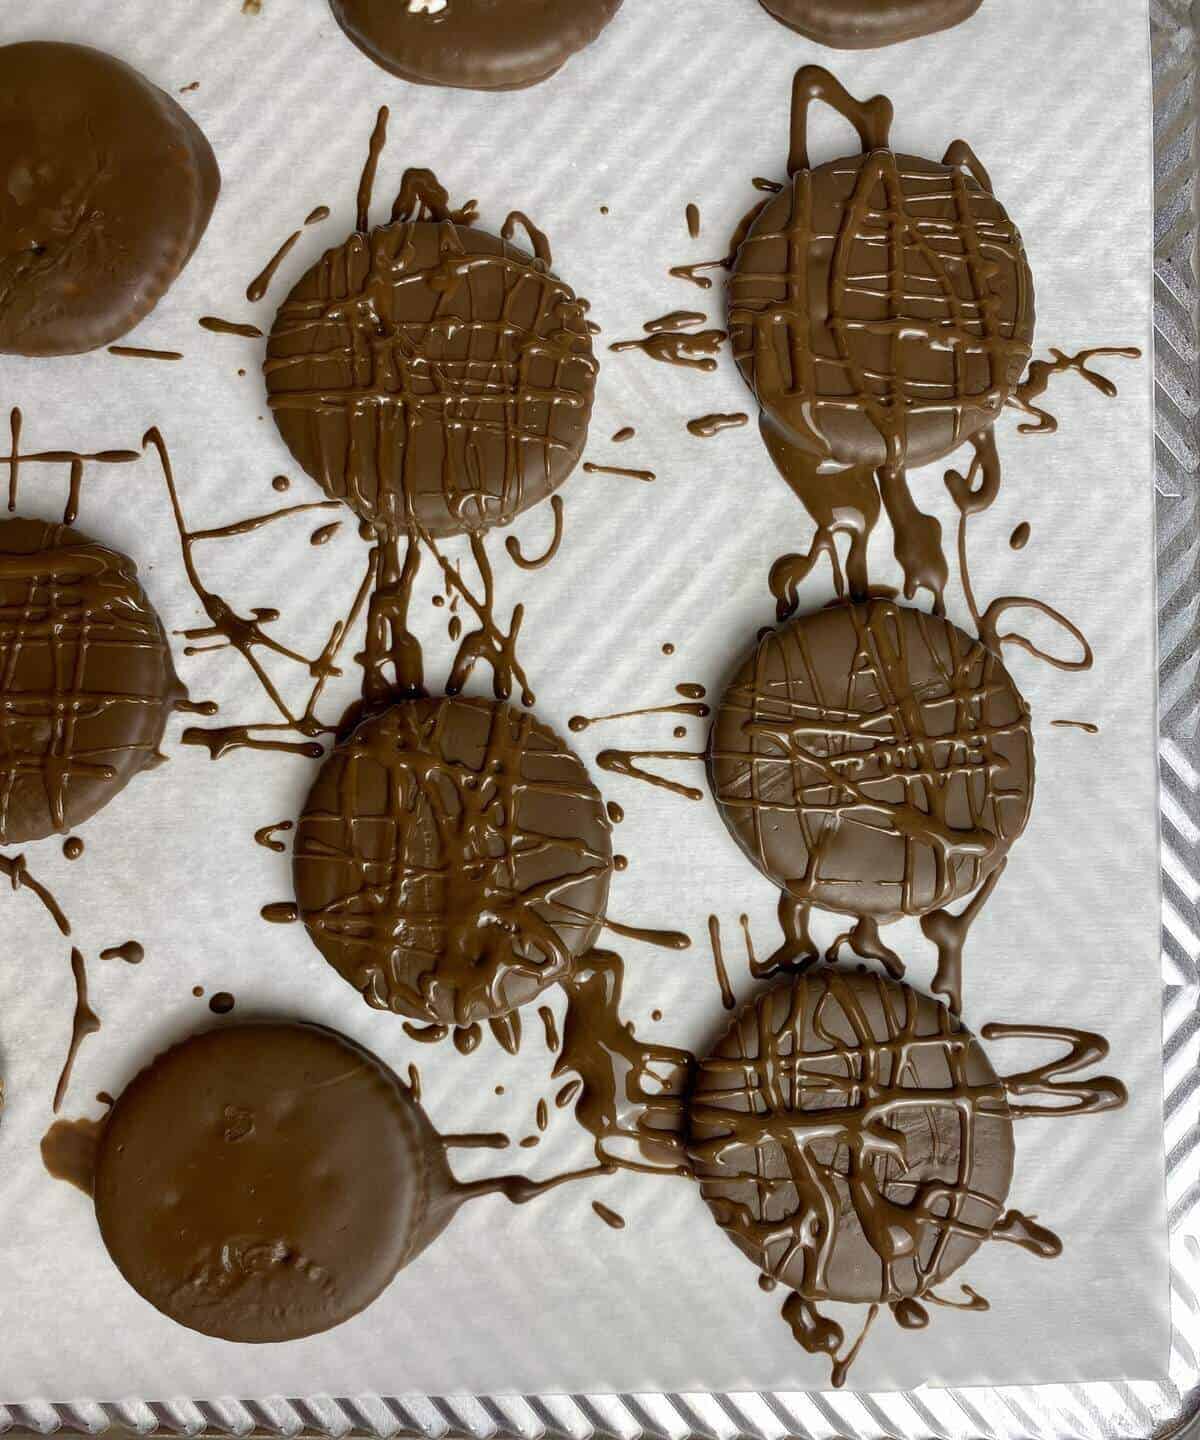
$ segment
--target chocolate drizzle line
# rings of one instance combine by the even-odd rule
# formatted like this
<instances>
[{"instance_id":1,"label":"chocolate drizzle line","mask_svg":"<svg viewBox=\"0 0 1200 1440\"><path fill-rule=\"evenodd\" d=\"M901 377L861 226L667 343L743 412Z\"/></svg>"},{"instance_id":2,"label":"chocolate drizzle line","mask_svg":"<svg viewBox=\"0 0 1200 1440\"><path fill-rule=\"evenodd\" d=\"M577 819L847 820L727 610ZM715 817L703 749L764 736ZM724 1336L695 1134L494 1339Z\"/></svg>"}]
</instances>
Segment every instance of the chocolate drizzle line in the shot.
<instances>
[{"instance_id":1,"label":"chocolate drizzle line","mask_svg":"<svg viewBox=\"0 0 1200 1440\"><path fill-rule=\"evenodd\" d=\"M118 357L137 358L165 361L178 361L184 359L183 352L117 345L111 345L107 347L108 353Z\"/></svg>"},{"instance_id":2,"label":"chocolate drizzle line","mask_svg":"<svg viewBox=\"0 0 1200 1440\"><path fill-rule=\"evenodd\" d=\"M634 438L636 434L635 428L631 426L625 426L615 432L611 438L611 443L625 443Z\"/></svg>"},{"instance_id":3,"label":"chocolate drizzle line","mask_svg":"<svg viewBox=\"0 0 1200 1440\"><path fill-rule=\"evenodd\" d=\"M736 997L732 988L724 958L722 946L720 922L716 915L709 915L708 920L708 928L715 970L723 1007L729 1012L736 1007Z\"/></svg>"},{"instance_id":4,"label":"chocolate drizzle line","mask_svg":"<svg viewBox=\"0 0 1200 1440\"><path fill-rule=\"evenodd\" d=\"M597 754L596 763L601 769L646 783L656 788L664 789L691 801L702 801L705 793L699 788L682 783L648 770L638 764L640 760L681 761L697 762L705 760L706 752L663 750L629 750L607 749Z\"/></svg>"},{"instance_id":5,"label":"chocolate drizzle line","mask_svg":"<svg viewBox=\"0 0 1200 1440\"><path fill-rule=\"evenodd\" d=\"M615 712L593 717L578 715L572 716L567 723L572 732L579 733L595 725L615 720L660 714L674 715L678 714L706 718L711 714L710 707L706 704L691 702L671 703L621 712ZM680 693L684 693L685 687L677 687ZM704 687L699 687L702 695Z\"/></svg>"},{"instance_id":6,"label":"chocolate drizzle line","mask_svg":"<svg viewBox=\"0 0 1200 1440\"><path fill-rule=\"evenodd\" d=\"M76 948L72 948L70 961L76 994L76 1001L73 1015L71 1036L66 1056L54 1094L53 1110L57 1114L67 1090L77 1055L82 1044L88 1036L99 1031L101 1024L100 1017L89 1007L86 968L82 953Z\"/></svg>"},{"instance_id":7,"label":"chocolate drizzle line","mask_svg":"<svg viewBox=\"0 0 1200 1440\"><path fill-rule=\"evenodd\" d=\"M1100 726L1091 722L1068 719L1055 719L1050 722L1052 727L1061 728L1071 728L1080 730L1090 735L1099 734Z\"/></svg>"},{"instance_id":8,"label":"chocolate drizzle line","mask_svg":"<svg viewBox=\"0 0 1200 1440\"><path fill-rule=\"evenodd\" d=\"M564 503L560 495L555 494L550 497L554 520L554 530L552 539L547 549L540 556L530 559L523 554L519 540L514 536L507 537L505 543L506 551L517 566L525 570L534 570L542 568L553 560L559 549L563 537Z\"/></svg>"},{"instance_id":9,"label":"chocolate drizzle line","mask_svg":"<svg viewBox=\"0 0 1200 1440\"><path fill-rule=\"evenodd\" d=\"M699 209L694 203L689 203L686 208L685 217L690 238L698 239L701 231L701 221Z\"/></svg>"},{"instance_id":10,"label":"chocolate drizzle line","mask_svg":"<svg viewBox=\"0 0 1200 1440\"><path fill-rule=\"evenodd\" d=\"M1007 864L1007 856L991 871L959 914L953 915L945 909L937 909L921 917L920 924L923 935L937 946L937 969L930 988L934 993L946 996L949 1009L955 1014L962 1014L962 962L964 946L971 926L991 895Z\"/></svg>"},{"instance_id":11,"label":"chocolate drizzle line","mask_svg":"<svg viewBox=\"0 0 1200 1440\"><path fill-rule=\"evenodd\" d=\"M303 233L302 229L297 229L279 246L265 266L247 286L245 294L248 301L255 303L264 298L276 273Z\"/></svg>"},{"instance_id":12,"label":"chocolate drizzle line","mask_svg":"<svg viewBox=\"0 0 1200 1440\"><path fill-rule=\"evenodd\" d=\"M556 1054L560 1047L560 1041L554 1013L548 1006L544 1005L538 1007L538 1013L543 1025L546 1047L550 1053Z\"/></svg>"},{"instance_id":13,"label":"chocolate drizzle line","mask_svg":"<svg viewBox=\"0 0 1200 1440\"><path fill-rule=\"evenodd\" d=\"M115 465L135 462L139 457L138 452L127 450L107 450L91 453L82 453L71 450L58 450L24 453L20 452L20 441L23 425L22 411L14 406L10 413L10 447L8 455L0 454L0 466L7 465L9 471L8 494L8 510L15 511L17 503L20 466L38 464L63 465L69 467L69 483L68 498L64 508L63 523L69 525L76 521L82 482L87 464Z\"/></svg>"},{"instance_id":14,"label":"chocolate drizzle line","mask_svg":"<svg viewBox=\"0 0 1200 1440\"><path fill-rule=\"evenodd\" d=\"M712 438L726 430L745 426L749 421L749 416L743 412L734 413L715 413L696 418L687 423L687 431L695 437L705 439Z\"/></svg>"},{"instance_id":15,"label":"chocolate drizzle line","mask_svg":"<svg viewBox=\"0 0 1200 1440\"><path fill-rule=\"evenodd\" d=\"M38 899L63 936L71 934L70 923L52 893L29 872L24 853L11 857L0 855L0 874L8 878L14 891L24 888L29 890ZM82 841L79 848L82 854Z\"/></svg>"},{"instance_id":16,"label":"chocolate drizzle line","mask_svg":"<svg viewBox=\"0 0 1200 1440\"><path fill-rule=\"evenodd\" d=\"M681 367L710 372L717 368L716 356L728 336L724 330L711 329L691 332L660 330L649 334L644 338L610 342L609 349L615 352L640 350L653 360Z\"/></svg>"},{"instance_id":17,"label":"chocolate drizzle line","mask_svg":"<svg viewBox=\"0 0 1200 1440\"><path fill-rule=\"evenodd\" d=\"M200 327L214 333L230 334L248 338L262 338L263 334L262 330L253 324L246 322L234 322L211 316L204 316L199 319L198 323Z\"/></svg>"},{"instance_id":18,"label":"chocolate drizzle line","mask_svg":"<svg viewBox=\"0 0 1200 1440\"><path fill-rule=\"evenodd\" d=\"M284 853L287 847L285 843L272 837L279 831L291 831L294 827L294 822L290 820L283 820L262 827L255 832L254 839L257 844L276 853Z\"/></svg>"},{"instance_id":19,"label":"chocolate drizzle line","mask_svg":"<svg viewBox=\"0 0 1200 1440\"><path fill-rule=\"evenodd\" d=\"M583 471L588 474L599 474L610 475L639 480L647 483L655 481L657 477L655 473L651 471L602 465L591 462L585 462L582 467Z\"/></svg>"}]
</instances>

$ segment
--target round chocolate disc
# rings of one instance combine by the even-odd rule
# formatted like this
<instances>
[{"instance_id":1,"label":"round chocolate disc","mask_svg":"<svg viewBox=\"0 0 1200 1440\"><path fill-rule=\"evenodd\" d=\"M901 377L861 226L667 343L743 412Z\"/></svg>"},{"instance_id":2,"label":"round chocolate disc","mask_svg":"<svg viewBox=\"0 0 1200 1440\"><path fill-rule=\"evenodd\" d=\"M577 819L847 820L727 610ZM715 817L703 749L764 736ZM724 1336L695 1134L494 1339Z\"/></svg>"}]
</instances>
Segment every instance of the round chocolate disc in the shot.
<instances>
[{"instance_id":1,"label":"round chocolate disc","mask_svg":"<svg viewBox=\"0 0 1200 1440\"><path fill-rule=\"evenodd\" d=\"M579 461L587 435L597 368L582 304L543 264L502 239L448 222L416 221L387 225L330 251L302 277L275 317L264 365L270 405L281 434L296 460L325 490L369 522L442 536L503 525L560 486Z\"/></svg>"},{"instance_id":2,"label":"round chocolate disc","mask_svg":"<svg viewBox=\"0 0 1200 1440\"><path fill-rule=\"evenodd\" d=\"M689 1101L689 1154L702 1191L718 1223L741 1250L766 1273L811 1300L887 1303L924 1294L961 1265L988 1236L1003 1208L1013 1169L1012 1123L1004 1087L976 1040L945 1007L906 985L865 973L825 970L783 981L750 1003L701 1065Z\"/></svg>"},{"instance_id":3,"label":"round chocolate disc","mask_svg":"<svg viewBox=\"0 0 1200 1440\"><path fill-rule=\"evenodd\" d=\"M27 42L0 47L0 352L39 356L84 352L107 344L130 330L151 311L188 261L205 230L221 184L217 164L205 136L175 100L118 59L86 46L49 42Z\"/></svg>"},{"instance_id":4,"label":"round chocolate disc","mask_svg":"<svg viewBox=\"0 0 1200 1440\"><path fill-rule=\"evenodd\" d=\"M1030 357L1035 320L1033 283L1020 235L1000 204L967 169L881 150L797 172L785 189L766 204L738 251L729 289L729 329L736 362L762 407L789 441L815 458L842 466L923 465L946 455L997 418Z\"/></svg>"},{"instance_id":5,"label":"round chocolate disc","mask_svg":"<svg viewBox=\"0 0 1200 1440\"><path fill-rule=\"evenodd\" d=\"M1033 796L1034 756L1028 708L998 656L946 620L888 600L826 608L766 634L737 672L722 699L709 737L709 779L721 813L735 839L761 871L796 898L840 913L886 920L924 914L971 893L1006 854L1027 823Z\"/></svg>"},{"instance_id":6,"label":"round chocolate disc","mask_svg":"<svg viewBox=\"0 0 1200 1440\"><path fill-rule=\"evenodd\" d=\"M150 1303L181 1325L221 1339L250 1343L285 1341L331 1329L367 1307L411 1259L436 1238L453 1213L453 1184L440 1141L424 1113L383 1063L350 1041L323 1028L293 1023L252 1023L196 1034L159 1056L133 1080L116 1102L98 1145L94 1193L101 1236L122 1276Z\"/></svg>"},{"instance_id":7,"label":"round chocolate disc","mask_svg":"<svg viewBox=\"0 0 1200 1440\"><path fill-rule=\"evenodd\" d=\"M966 20L978 10L982 0L761 0L764 8L776 18L811 40L839 49L865 49L886 46L948 29Z\"/></svg>"},{"instance_id":8,"label":"round chocolate disc","mask_svg":"<svg viewBox=\"0 0 1200 1440\"><path fill-rule=\"evenodd\" d=\"M324 761L295 831L293 866L297 904L310 935L324 956L372 1005L422 1020L464 1027L521 1006L558 978L598 939L612 870L611 828L599 793L578 758L546 725L504 704L472 699L430 699L399 704L361 725Z\"/></svg>"},{"instance_id":9,"label":"round chocolate disc","mask_svg":"<svg viewBox=\"0 0 1200 1440\"><path fill-rule=\"evenodd\" d=\"M330 0L334 16L350 39L379 66L412 82L472 89L497 90L524 88L550 78L570 57L593 41L619 10L622 0L474 0Z\"/></svg>"},{"instance_id":10,"label":"round chocolate disc","mask_svg":"<svg viewBox=\"0 0 1200 1440\"><path fill-rule=\"evenodd\" d=\"M169 714L184 693L175 674L165 631L137 579L135 562L68 527L31 519L0 520L0 845L18 844L75 828L109 802L141 770L155 761Z\"/></svg>"}]
</instances>

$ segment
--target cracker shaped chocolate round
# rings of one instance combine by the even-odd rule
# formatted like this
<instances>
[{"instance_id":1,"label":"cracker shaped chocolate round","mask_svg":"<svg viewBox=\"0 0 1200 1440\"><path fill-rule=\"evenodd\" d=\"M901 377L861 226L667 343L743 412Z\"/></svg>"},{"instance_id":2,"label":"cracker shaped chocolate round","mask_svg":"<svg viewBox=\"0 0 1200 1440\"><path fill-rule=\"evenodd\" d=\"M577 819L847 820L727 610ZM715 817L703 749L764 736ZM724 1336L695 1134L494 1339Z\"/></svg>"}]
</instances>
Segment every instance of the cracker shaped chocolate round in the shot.
<instances>
[{"instance_id":1,"label":"cracker shaped chocolate round","mask_svg":"<svg viewBox=\"0 0 1200 1440\"><path fill-rule=\"evenodd\" d=\"M66 526L30 519L0 520L0 845L18 844L74 829L112 800L137 773L155 763L168 716L185 693L176 676L164 627L141 587L133 561Z\"/></svg>"},{"instance_id":2,"label":"cracker shaped chocolate round","mask_svg":"<svg viewBox=\"0 0 1200 1440\"><path fill-rule=\"evenodd\" d=\"M271 332L264 369L272 414L297 463L333 498L342 499L366 522L410 531L417 526L438 537L503 525L559 487L576 466L586 441L597 370L583 306L544 263L500 238L448 221L403 221L353 236L310 268L281 306Z\"/></svg>"},{"instance_id":3,"label":"cracker shaped chocolate round","mask_svg":"<svg viewBox=\"0 0 1200 1440\"><path fill-rule=\"evenodd\" d=\"M104 1242L126 1281L148 1301L180 1325L226 1340L255 1344L291 1340L333 1328L371 1304L400 1270L438 1236L454 1212L453 1183L439 1138L424 1113L388 1068L368 1051L332 1031L305 1024L263 1022L232 1025L194 1035L160 1055L133 1080L115 1103L98 1146L94 1191L97 1219Z\"/></svg>"},{"instance_id":4,"label":"cracker shaped chocolate round","mask_svg":"<svg viewBox=\"0 0 1200 1440\"><path fill-rule=\"evenodd\" d=\"M839 49L864 49L882 47L942 31L962 23L978 10L983 0L760 0L765 9L777 19L811 40Z\"/></svg>"},{"instance_id":5,"label":"cracker shaped chocolate round","mask_svg":"<svg viewBox=\"0 0 1200 1440\"><path fill-rule=\"evenodd\" d=\"M1003 1209L1013 1169L1012 1121L1004 1087L979 1043L943 1005L901 983L868 974L830 969L788 979L765 992L744 1009L699 1068L688 1106L688 1150L701 1190L719 1226L762 1271L810 1300L892 1303L925 1294L960 1266L989 1235Z\"/></svg>"},{"instance_id":6,"label":"cracker shaped chocolate round","mask_svg":"<svg viewBox=\"0 0 1200 1440\"><path fill-rule=\"evenodd\" d=\"M1034 285L1019 232L1001 205L967 165L938 163L877 148L812 169L799 168L782 192L767 203L738 250L729 289L729 327L734 355L744 378L785 439L817 459L835 466L916 467L942 458L995 420L1022 374L1031 351L1035 322Z\"/></svg>"},{"instance_id":7,"label":"cracker shaped chocolate round","mask_svg":"<svg viewBox=\"0 0 1200 1440\"><path fill-rule=\"evenodd\" d=\"M154 307L186 265L205 230L220 188L219 169L206 137L175 100L117 58L85 46L52 42L27 42L0 47L0 352L42 356L84 352L114 341L139 323Z\"/></svg>"},{"instance_id":8,"label":"cracker shaped chocolate round","mask_svg":"<svg viewBox=\"0 0 1200 1440\"><path fill-rule=\"evenodd\" d=\"M321 953L373 1006L430 1022L462 1026L505 1015L563 976L600 935L612 869L611 828L601 797L575 753L533 716L497 702L457 698L405 702L360 725L324 762L298 821L293 857L295 892L301 916Z\"/></svg>"},{"instance_id":9,"label":"cracker shaped chocolate round","mask_svg":"<svg viewBox=\"0 0 1200 1440\"><path fill-rule=\"evenodd\" d=\"M998 656L946 620L887 600L826 608L766 634L736 673L718 708L710 736L708 763L711 788L728 829L757 868L798 899L833 911L883 920L922 915L971 893L1005 856L1026 825L1034 796L1034 753L1028 707Z\"/></svg>"},{"instance_id":10,"label":"cracker shaped chocolate round","mask_svg":"<svg viewBox=\"0 0 1200 1440\"><path fill-rule=\"evenodd\" d=\"M351 40L380 67L415 83L481 90L508 90L528 87L550 78L573 55L595 40L619 10L622 0L489 0L329 0L336 20Z\"/></svg>"}]
</instances>

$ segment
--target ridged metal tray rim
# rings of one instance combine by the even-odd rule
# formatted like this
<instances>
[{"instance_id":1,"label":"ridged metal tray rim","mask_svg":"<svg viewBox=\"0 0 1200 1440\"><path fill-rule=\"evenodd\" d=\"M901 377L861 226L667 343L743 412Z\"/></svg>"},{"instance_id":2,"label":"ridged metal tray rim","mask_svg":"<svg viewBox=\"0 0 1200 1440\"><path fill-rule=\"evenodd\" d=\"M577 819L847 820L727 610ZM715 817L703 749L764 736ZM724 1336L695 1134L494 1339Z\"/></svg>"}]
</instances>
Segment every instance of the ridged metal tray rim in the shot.
<instances>
[{"instance_id":1,"label":"ridged metal tray rim","mask_svg":"<svg viewBox=\"0 0 1200 1440\"><path fill-rule=\"evenodd\" d=\"M1200 296L1197 237L1200 112L1200 0L1149 0L1154 97L1155 246L1155 469L1157 524L1163 1015L1168 1220L1171 1257L1172 1342L1168 1380L865 1394L851 1391L712 1394L336 1397L0 1404L0 1431L9 1434L100 1433L326 1436L528 1437L532 1440L635 1440L776 1440L783 1435L815 1440L1082 1440L1200 1440L1200 1135L1200 689L1200 429Z\"/></svg>"}]
</instances>

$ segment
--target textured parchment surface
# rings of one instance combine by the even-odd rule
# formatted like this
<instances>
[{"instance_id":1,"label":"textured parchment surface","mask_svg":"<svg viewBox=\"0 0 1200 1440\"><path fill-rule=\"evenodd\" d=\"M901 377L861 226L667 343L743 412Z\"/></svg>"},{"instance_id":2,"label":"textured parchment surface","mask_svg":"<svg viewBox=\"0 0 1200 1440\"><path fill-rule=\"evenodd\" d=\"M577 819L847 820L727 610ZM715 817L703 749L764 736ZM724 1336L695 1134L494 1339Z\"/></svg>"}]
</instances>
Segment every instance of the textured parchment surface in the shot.
<instances>
[{"instance_id":1,"label":"textured parchment surface","mask_svg":"<svg viewBox=\"0 0 1200 1440\"><path fill-rule=\"evenodd\" d=\"M1034 710L1039 770L1034 817L970 943L967 1022L1035 1020L1103 1029L1133 1103L1115 1116L1020 1123L1012 1202L1064 1236L1064 1257L1048 1264L1001 1245L986 1246L961 1275L993 1303L985 1316L936 1311L924 1335L880 1324L851 1375L861 1389L1160 1377L1167 1365L1168 1303L1162 1175L1154 701L1150 320L1150 106L1145 5L992 0L961 30L887 52L837 57L782 30L750 0L629 0L605 37L546 87L495 97L416 90L379 72L342 37L322 0L268 0L255 18L233 1L45 0L36 13L3 15L0 40L53 36L105 45L174 91L211 136L226 182L210 231L184 278L128 342L184 350L178 366L93 356L50 362L0 360L0 404L22 406L32 448L133 446L154 422L172 445L190 523L216 524L274 506L271 476L292 475L291 499L316 498L279 443L263 400L260 344L199 331L201 313L269 324L275 304L308 263L349 229L365 143L379 103L392 106L392 140L381 167L374 216L383 219L405 166L431 164L458 199L478 195L484 225L521 206L551 235L559 272L593 301L606 345L668 309L696 304L720 323L721 297L667 278L669 265L718 256L759 175L782 176L790 75L805 60L830 62L855 93L893 96L898 146L935 157L960 133L972 142L1025 238L1038 286L1038 345L1140 344L1146 361L1108 364L1121 396L1109 402L1071 376L1055 389L1058 436L1028 440L1001 422L1006 486L972 541L980 595L1018 591L1051 598L1083 626L1098 654L1089 675L1061 674L1017 655L1010 663ZM5 970L0 1045L9 1100L0 1134L0 1397L7 1400L234 1395L805 1388L826 1385L827 1370L794 1347L777 1310L687 1183L622 1175L515 1209L498 1197L477 1203L364 1315L331 1335L286 1347L237 1348L187 1334L140 1302L108 1262L84 1198L45 1177L37 1153L71 1017L69 950L27 894L0 909ZM84 1047L65 1113L95 1113L94 1092L118 1089L161 1044L213 1019L192 985L235 991L239 1014L287 1013L337 1024L397 1065L420 1064L429 1111L441 1127L532 1133L536 1100L553 1092L536 1016L517 1060L488 1042L471 1058L411 1044L393 1019L368 1012L296 928L265 926L259 906L289 896L289 862L254 845L254 828L295 814L313 772L309 761L241 753L212 765L202 750L179 747L172 722L169 766L142 778L85 830L87 853L71 866L50 841L28 855L73 916L105 1028ZM689 417L751 407L729 358L707 378L605 351L590 459L656 470L655 485L579 473L566 486L566 538L550 571L521 577L493 541L502 610L527 600L522 653L546 720L667 701L683 679L713 690L771 611L765 572L777 553L807 546L809 527L749 428L703 442L686 434ZM736 926L745 910L761 948L774 942L773 892L736 851L712 808L605 776L628 815L616 838L631 867L613 886L614 917L687 929L696 943L679 955L627 942L629 1017L660 1038L698 1047L723 1023L704 923L720 915L738 995L750 993ZM207 580L241 606L280 605L279 634L315 650L352 591L364 553L349 524L322 550L306 543L322 517L303 516L201 554ZM133 553L170 630L198 623L156 467L150 459L86 484L79 526ZM194 695L219 699L226 720L266 717L236 656L222 652L179 662ZM586 1158L587 1146L567 1115L556 1111L541 1147L461 1161L464 1175L520 1166L541 1175ZM264 303L249 305L242 291L281 240L321 202L334 214L305 234ZM608 743L669 748L671 720L600 727L578 738L586 759ZM414 608L436 682L450 655L427 573ZM65 474L28 471L21 509L48 517L61 509ZM889 932L920 984L932 976L930 951L914 926ZM938 466L915 478L918 500L950 523ZM132 935L147 947L139 969L93 957ZM814 148L825 159L848 141L841 122L820 118ZM515 526L531 552L551 533L546 509ZM597 1198L624 1214L628 1228L610 1232L590 1211ZM682 214L688 200L701 205L703 236L690 242ZM1033 1056L1012 1043L992 1051L1002 1071ZM1064 716L1099 723L1098 737L1048 725ZM1033 536L1019 555L1005 541L1022 519ZM831 593L822 573L803 596L817 606ZM624 447L606 438L625 423L639 431ZM883 536L876 572L896 579Z\"/></svg>"}]
</instances>

